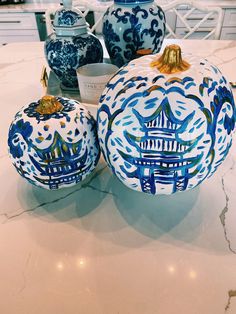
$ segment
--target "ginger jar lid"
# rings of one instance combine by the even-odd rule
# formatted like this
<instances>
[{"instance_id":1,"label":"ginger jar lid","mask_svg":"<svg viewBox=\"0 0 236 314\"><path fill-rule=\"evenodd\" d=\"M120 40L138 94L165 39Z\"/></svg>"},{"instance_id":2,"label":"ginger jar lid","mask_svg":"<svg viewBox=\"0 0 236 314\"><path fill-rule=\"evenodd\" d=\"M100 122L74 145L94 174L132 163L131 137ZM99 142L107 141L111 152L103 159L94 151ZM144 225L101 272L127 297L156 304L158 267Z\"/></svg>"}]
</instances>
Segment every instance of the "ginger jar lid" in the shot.
<instances>
[{"instance_id":1,"label":"ginger jar lid","mask_svg":"<svg viewBox=\"0 0 236 314\"><path fill-rule=\"evenodd\" d=\"M73 36L81 34L87 33L88 26L89 26L80 10L73 7L72 6L72 0L63 0L63 6L61 9L57 10L55 14L53 23L53 27L57 35L64 36Z\"/></svg>"}]
</instances>

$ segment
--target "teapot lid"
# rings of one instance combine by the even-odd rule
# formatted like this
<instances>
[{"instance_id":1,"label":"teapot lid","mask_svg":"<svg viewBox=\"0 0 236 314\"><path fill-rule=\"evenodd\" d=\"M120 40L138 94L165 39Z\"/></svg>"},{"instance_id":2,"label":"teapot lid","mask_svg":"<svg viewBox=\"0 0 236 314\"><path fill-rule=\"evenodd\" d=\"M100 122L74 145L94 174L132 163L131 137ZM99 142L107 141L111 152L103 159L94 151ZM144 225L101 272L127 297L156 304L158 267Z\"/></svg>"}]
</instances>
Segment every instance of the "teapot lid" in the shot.
<instances>
[{"instance_id":1,"label":"teapot lid","mask_svg":"<svg viewBox=\"0 0 236 314\"><path fill-rule=\"evenodd\" d=\"M62 29L64 29L67 33L69 29L73 30L78 28L85 31L82 32L87 32L88 25L82 13L79 9L72 7L72 0L63 0L63 6L61 9L57 10L55 14L53 23L53 27L57 34L57 29L60 29L60 34Z\"/></svg>"}]
</instances>

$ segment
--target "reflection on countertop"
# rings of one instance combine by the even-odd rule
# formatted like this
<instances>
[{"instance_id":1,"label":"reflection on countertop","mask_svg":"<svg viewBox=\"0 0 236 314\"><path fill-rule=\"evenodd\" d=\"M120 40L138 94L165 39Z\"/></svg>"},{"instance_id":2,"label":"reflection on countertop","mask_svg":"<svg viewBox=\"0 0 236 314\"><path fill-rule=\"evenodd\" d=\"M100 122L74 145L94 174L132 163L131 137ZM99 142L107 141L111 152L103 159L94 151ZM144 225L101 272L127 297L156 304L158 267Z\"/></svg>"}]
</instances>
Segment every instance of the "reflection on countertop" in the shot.
<instances>
[{"instance_id":1,"label":"reflection on countertop","mask_svg":"<svg viewBox=\"0 0 236 314\"><path fill-rule=\"evenodd\" d=\"M44 313L71 314L107 314L114 313L131 314L174 314L178 313L199 314L232 314L236 312L236 227L236 187L235 183L236 173L235 161L236 139L227 158L216 173L209 179L193 190L169 196L150 196L128 189L109 171L102 157L97 168L86 180L71 188L57 191L47 191L31 185L21 178L14 169L7 155L7 136L9 126L16 112L23 106L41 97L44 91L39 82L42 68L46 63L43 51L43 43L14 43L0 48L0 76L1 92L0 103L3 110L0 116L0 182L1 186L0 201L0 251L2 258L0 264L1 289L0 312L5 314L26 313L40 314ZM184 52L191 52L206 57L219 67L228 80L235 80L236 56L236 41L189 41L179 41ZM177 41L166 40L163 46Z\"/></svg>"}]
</instances>

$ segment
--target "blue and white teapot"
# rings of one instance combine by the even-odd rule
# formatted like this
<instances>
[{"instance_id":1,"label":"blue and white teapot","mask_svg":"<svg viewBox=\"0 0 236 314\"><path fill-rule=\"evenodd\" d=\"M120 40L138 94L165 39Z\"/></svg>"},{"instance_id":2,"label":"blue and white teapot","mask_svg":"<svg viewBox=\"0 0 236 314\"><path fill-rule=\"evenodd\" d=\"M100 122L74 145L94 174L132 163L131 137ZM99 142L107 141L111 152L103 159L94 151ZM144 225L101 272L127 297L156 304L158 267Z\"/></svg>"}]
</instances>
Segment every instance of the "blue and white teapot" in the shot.
<instances>
[{"instance_id":1,"label":"blue and white teapot","mask_svg":"<svg viewBox=\"0 0 236 314\"><path fill-rule=\"evenodd\" d=\"M59 79L61 82L61 87L67 89L73 88L78 88L78 84L76 72L76 69L86 64L93 63L99 63L103 61L103 51L102 46L98 38L88 31L88 25L81 11L72 7L72 0L63 0L63 7L56 12L54 17L53 28L55 32L49 35L45 42L45 55L48 62L49 66Z\"/></svg>"}]
</instances>

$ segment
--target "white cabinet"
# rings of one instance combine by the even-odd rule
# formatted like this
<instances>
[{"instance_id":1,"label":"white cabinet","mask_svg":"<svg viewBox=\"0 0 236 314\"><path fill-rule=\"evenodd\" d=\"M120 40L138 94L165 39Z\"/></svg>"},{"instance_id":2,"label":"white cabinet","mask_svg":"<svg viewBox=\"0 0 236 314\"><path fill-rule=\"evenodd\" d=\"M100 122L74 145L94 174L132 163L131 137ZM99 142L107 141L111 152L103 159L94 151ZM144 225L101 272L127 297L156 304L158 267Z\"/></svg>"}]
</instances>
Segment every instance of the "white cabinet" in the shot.
<instances>
[{"instance_id":1,"label":"white cabinet","mask_svg":"<svg viewBox=\"0 0 236 314\"><path fill-rule=\"evenodd\" d=\"M231 40L236 40L236 9L225 9L223 25L220 39Z\"/></svg>"},{"instance_id":2,"label":"white cabinet","mask_svg":"<svg viewBox=\"0 0 236 314\"><path fill-rule=\"evenodd\" d=\"M224 13L224 17L221 32L220 39L227 40L236 40L236 7L234 8L227 8L223 9ZM215 21L214 14L208 20L202 23L198 30L194 32L191 36L187 37L190 39L198 39L202 38L208 34L210 28L214 25ZM188 31L187 30L184 24L178 16L177 19L175 14L176 23L175 27L171 27L176 34L180 38L184 37ZM191 28L192 27L201 21L204 15L202 12L196 10L196 11L187 18L187 22ZM178 9L179 13L183 15L187 13L189 9L186 5L184 8ZM171 11L166 12L167 21L174 20L170 17ZM209 39L214 39L212 35ZM174 23L171 24L174 25Z\"/></svg>"},{"instance_id":3,"label":"white cabinet","mask_svg":"<svg viewBox=\"0 0 236 314\"><path fill-rule=\"evenodd\" d=\"M38 12L37 10L30 12L15 12L1 13L0 9L0 44L15 42L34 41L45 40L46 34L45 23L42 21L44 12ZM223 8L224 12L224 19L220 39L236 40L236 7L232 7L230 8ZM181 38L186 34L186 29L183 23L176 15L173 11L166 12L166 17L168 24L175 33ZM194 38L198 39L204 37L207 33L207 28L211 27L215 17L211 16L209 20L204 22L201 26L200 29L189 37L190 39ZM193 16L189 16L188 23L192 26L199 22L202 17L202 13L197 11L196 11ZM189 8L186 4L185 6L181 6L180 13L187 13ZM100 20L99 24L96 28L96 33L99 34L102 32L102 24ZM99 12L94 12L95 23L103 13Z\"/></svg>"},{"instance_id":4,"label":"white cabinet","mask_svg":"<svg viewBox=\"0 0 236 314\"><path fill-rule=\"evenodd\" d=\"M223 27L236 27L236 8L234 9L225 9L224 19L223 23Z\"/></svg>"},{"instance_id":5,"label":"white cabinet","mask_svg":"<svg viewBox=\"0 0 236 314\"><path fill-rule=\"evenodd\" d=\"M225 26L223 29L222 27L221 35L220 39L227 40L236 40L236 27L229 28L229 27L226 28Z\"/></svg>"},{"instance_id":6,"label":"white cabinet","mask_svg":"<svg viewBox=\"0 0 236 314\"><path fill-rule=\"evenodd\" d=\"M206 28L200 28L197 30L192 34L187 38L189 39L199 39L203 38L209 34L209 30ZM183 38L188 32L185 28L179 27L177 28L176 29L175 33L178 37L179 38ZM210 39L214 39L214 36L212 35L208 38Z\"/></svg>"},{"instance_id":7,"label":"white cabinet","mask_svg":"<svg viewBox=\"0 0 236 314\"><path fill-rule=\"evenodd\" d=\"M34 13L0 13L0 44L12 42L36 41L39 41L39 37L36 20Z\"/></svg>"},{"instance_id":8,"label":"white cabinet","mask_svg":"<svg viewBox=\"0 0 236 314\"><path fill-rule=\"evenodd\" d=\"M188 17L186 17L186 20L188 24L190 27L194 27L197 24L204 18L206 14L201 12L197 10L196 10ZM213 27L215 24L216 14L212 14L212 16L210 17L205 21L201 24L201 28ZM176 26L177 28L182 27L184 27L184 25L180 18L178 16ZM181 15L183 15L187 14L188 11L186 10L179 10Z\"/></svg>"}]
</instances>

